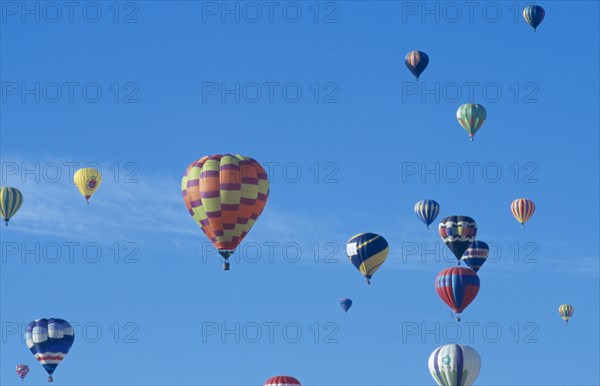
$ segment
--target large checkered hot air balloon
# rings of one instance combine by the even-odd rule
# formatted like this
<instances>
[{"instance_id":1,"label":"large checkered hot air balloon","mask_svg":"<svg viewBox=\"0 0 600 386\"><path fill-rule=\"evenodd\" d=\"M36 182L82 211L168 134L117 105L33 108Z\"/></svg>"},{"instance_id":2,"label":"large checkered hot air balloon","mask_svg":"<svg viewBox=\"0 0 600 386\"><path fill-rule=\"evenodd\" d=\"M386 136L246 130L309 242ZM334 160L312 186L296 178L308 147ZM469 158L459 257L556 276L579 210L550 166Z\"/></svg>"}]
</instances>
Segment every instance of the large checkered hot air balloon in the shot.
<instances>
[{"instance_id":1,"label":"large checkered hot air balloon","mask_svg":"<svg viewBox=\"0 0 600 386\"><path fill-rule=\"evenodd\" d=\"M182 179L181 189L185 204L189 212L224 259L224 271L229 269L229 258L253 226L265 207L269 193L269 183L267 174L261 165L254 159L240 155L219 155L205 156L193 162L187 169Z\"/></svg>"},{"instance_id":2,"label":"large checkered hot air balloon","mask_svg":"<svg viewBox=\"0 0 600 386\"><path fill-rule=\"evenodd\" d=\"M72 326L66 321L62 319L52 318L48 319L41 319L35 320L28 324L25 331L25 338L27 346L49 375L48 382L53 382L52 376L56 368L63 360L72 346L74 341L74 332Z\"/></svg>"}]
</instances>

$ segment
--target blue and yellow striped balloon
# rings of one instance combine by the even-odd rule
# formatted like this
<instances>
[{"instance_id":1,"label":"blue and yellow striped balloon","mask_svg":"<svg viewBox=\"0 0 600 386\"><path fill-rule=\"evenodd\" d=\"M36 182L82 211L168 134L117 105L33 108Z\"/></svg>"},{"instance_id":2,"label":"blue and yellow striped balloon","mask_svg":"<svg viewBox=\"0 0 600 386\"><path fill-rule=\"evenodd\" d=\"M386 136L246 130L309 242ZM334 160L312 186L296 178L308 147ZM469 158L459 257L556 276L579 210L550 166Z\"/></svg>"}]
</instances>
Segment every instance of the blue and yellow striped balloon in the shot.
<instances>
[{"instance_id":1,"label":"blue and yellow striped balloon","mask_svg":"<svg viewBox=\"0 0 600 386\"><path fill-rule=\"evenodd\" d=\"M368 285L370 284L370 280L375 271L380 267L387 258L389 250L387 241L382 236L372 233L361 233L350 238L347 243L347 256L352 263L363 275L366 279Z\"/></svg>"},{"instance_id":2,"label":"blue and yellow striped balloon","mask_svg":"<svg viewBox=\"0 0 600 386\"><path fill-rule=\"evenodd\" d=\"M436 219L439 213L440 209L440 204L433 200L423 200L416 203L414 207L414 211L417 216L427 227L428 230L430 225Z\"/></svg>"},{"instance_id":3,"label":"blue and yellow striped balloon","mask_svg":"<svg viewBox=\"0 0 600 386\"><path fill-rule=\"evenodd\" d=\"M4 220L7 227L10 219L20 208L23 202L23 195L18 189L10 187L0 187L0 214Z\"/></svg>"}]
</instances>

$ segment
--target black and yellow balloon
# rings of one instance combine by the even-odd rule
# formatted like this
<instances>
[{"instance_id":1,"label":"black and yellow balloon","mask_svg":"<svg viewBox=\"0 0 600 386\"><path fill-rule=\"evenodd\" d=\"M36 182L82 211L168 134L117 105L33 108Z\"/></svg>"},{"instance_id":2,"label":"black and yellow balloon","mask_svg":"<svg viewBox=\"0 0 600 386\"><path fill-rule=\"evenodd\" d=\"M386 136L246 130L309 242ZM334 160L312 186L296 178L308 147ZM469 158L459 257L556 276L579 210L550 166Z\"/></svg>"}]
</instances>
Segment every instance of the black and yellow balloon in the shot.
<instances>
[{"instance_id":1,"label":"black and yellow balloon","mask_svg":"<svg viewBox=\"0 0 600 386\"><path fill-rule=\"evenodd\" d=\"M89 200L96 191L100 185L102 180L101 175L96 169L92 168L83 168L76 171L74 175L74 181L79 191L85 198L87 203L89 204Z\"/></svg>"},{"instance_id":2,"label":"black and yellow balloon","mask_svg":"<svg viewBox=\"0 0 600 386\"><path fill-rule=\"evenodd\" d=\"M366 279L368 285L370 281L373 274L377 271L387 258L389 250L387 241L380 235L373 233L361 233L350 238L347 243L347 255L352 264L361 272Z\"/></svg>"},{"instance_id":3,"label":"black and yellow balloon","mask_svg":"<svg viewBox=\"0 0 600 386\"><path fill-rule=\"evenodd\" d=\"M17 189L12 187L0 187L0 214L4 220L7 227L10 219L20 208L23 202L23 196L21 192Z\"/></svg>"}]
</instances>

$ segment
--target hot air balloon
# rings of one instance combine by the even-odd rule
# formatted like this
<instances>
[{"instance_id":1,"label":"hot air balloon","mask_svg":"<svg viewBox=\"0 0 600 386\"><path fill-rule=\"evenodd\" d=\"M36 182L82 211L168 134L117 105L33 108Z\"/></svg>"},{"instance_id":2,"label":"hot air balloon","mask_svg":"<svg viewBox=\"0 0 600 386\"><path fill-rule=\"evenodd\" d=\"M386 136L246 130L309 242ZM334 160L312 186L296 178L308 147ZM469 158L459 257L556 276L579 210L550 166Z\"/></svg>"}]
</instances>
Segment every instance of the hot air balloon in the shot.
<instances>
[{"instance_id":1,"label":"hot air balloon","mask_svg":"<svg viewBox=\"0 0 600 386\"><path fill-rule=\"evenodd\" d=\"M23 380L27 375L29 371L29 366L25 364L20 364L16 366L16 371L17 375L21 378L22 382Z\"/></svg>"},{"instance_id":2,"label":"hot air balloon","mask_svg":"<svg viewBox=\"0 0 600 386\"><path fill-rule=\"evenodd\" d=\"M25 337L27 346L37 359L42 365L49 375L48 382L53 382L52 375L57 367L66 356L74 342L74 332L72 326L66 321L62 319L52 318L48 319L38 319L33 321L26 326Z\"/></svg>"},{"instance_id":3,"label":"hot air balloon","mask_svg":"<svg viewBox=\"0 0 600 386\"><path fill-rule=\"evenodd\" d=\"M559 312L561 316L565 321L567 325L569 320L573 314L574 310L573 306L572 306L568 304L563 304L559 306Z\"/></svg>"},{"instance_id":4,"label":"hot air balloon","mask_svg":"<svg viewBox=\"0 0 600 386\"><path fill-rule=\"evenodd\" d=\"M533 5L528 5L523 10L523 18L534 30L536 33L536 29L543 20L545 15L545 10L541 6Z\"/></svg>"},{"instance_id":5,"label":"hot air balloon","mask_svg":"<svg viewBox=\"0 0 600 386\"><path fill-rule=\"evenodd\" d=\"M265 381L264 386L301 386L301 383L296 378L289 376L274 376Z\"/></svg>"},{"instance_id":6,"label":"hot air balloon","mask_svg":"<svg viewBox=\"0 0 600 386\"><path fill-rule=\"evenodd\" d=\"M475 133L481 128L487 117L487 113L485 108L481 105L472 103L468 103L460 106L457 111L456 116L461 126L466 130L469 135L471 141L473 141Z\"/></svg>"},{"instance_id":7,"label":"hot air balloon","mask_svg":"<svg viewBox=\"0 0 600 386\"><path fill-rule=\"evenodd\" d=\"M253 226L265 207L269 193L269 183L267 174L261 165L252 158L239 155L226 154L206 156L195 161L188 167L182 179L181 189L185 204L189 212L224 259L224 270L229 270L229 258Z\"/></svg>"},{"instance_id":8,"label":"hot air balloon","mask_svg":"<svg viewBox=\"0 0 600 386\"><path fill-rule=\"evenodd\" d=\"M427 54L421 51L411 51L406 55L405 60L405 64L409 70L416 78L418 80L420 75L426 68L429 62L429 58L428 58Z\"/></svg>"},{"instance_id":9,"label":"hot air balloon","mask_svg":"<svg viewBox=\"0 0 600 386\"><path fill-rule=\"evenodd\" d=\"M414 207L414 211L418 218L426 225L427 229L429 229L429 225L436 219L439 213L440 209L440 205L436 201L432 200L423 200L416 203Z\"/></svg>"},{"instance_id":10,"label":"hot air balloon","mask_svg":"<svg viewBox=\"0 0 600 386\"><path fill-rule=\"evenodd\" d=\"M84 196L86 200L86 204L89 204L89 200L101 184L102 178L100 174L96 169L92 168L83 168L76 171L74 175L74 181L80 193Z\"/></svg>"},{"instance_id":11,"label":"hot air balloon","mask_svg":"<svg viewBox=\"0 0 600 386\"><path fill-rule=\"evenodd\" d=\"M489 246L485 242L481 241L474 241L467 249L461 259L472 269L477 272L485 262L489 255Z\"/></svg>"},{"instance_id":12,"label":"hot air balloon","mask_svg":"<svg viewBox=\"0 0 600 386\"><path fill-rule=\"evenodd\" d=\"M520 198L513 201L511 205L511 209L514 216L521 224L523 229L525 224L535 212L535 205L533 201L524 198Z\"/></svg>"},{"instance_id":13,"label":"hot air balloon","mask_svg":"<svg viewBox=\"0 0 600 386\"><path fill-rule=\"evenodd\" d=\"M481 360L477 351L469 346L454 344L442 346L435 349L430 356L428 363L430 373L439 386L471 386L480 372L481 364Z\"/></svg>"},{"instance_id":14,"label":"hot air balloon","mask_svg":"<svg viewBox=\"0 0 600 386\"><path fill-rule=\"evenodd\" d=\"M340 305L345 312L347 313L348 311L351 307L353 303L351 299L348 298L344 298L340 300Z\"/></svg>"},{"instance_id":15,"label":"hot air balloon","mask_svg":"<svg viewBox=\"0 0 600 386\"><path fill-rule=\"evenodd\" d=\"M474 270L468 268L458 267L453 267L442 270L437 276L435 280L435 289L442 300L457 314L461 314L475 298L479 292L480 282L478 275ZM458 316L456 321L461 321L460 316Z\"/></svg>"},{"instance_id":16,"label":"hot air balloon","mask_svg":"<svg viewBox=\"0 0 600 386\"><path fill-rule=\"evenodd\" d=\"M474 242L477 231L477 224L473 218L466 216L450 216L441 220L438 228L439 234L448 248L452 251L459 263L463 255L469 246Z\"/></svg>"},{"instance_id":17,"label":"hot air balloon","mask_svg":"<svg viewBox=\"0 0 600 386\"><path fill-rule=\"evenodd\" d=\"M375 271L383 264L387 257L388 253L388 243L382 236L372 233L360 233L350 238L347 243L346 249L348 258L352 263L363 275L366 279L367 285L370 285L370 280Z\"/></svg>"},{"instance_id":18,"label":"hot air balloon","mask_svg":"<svg viewBox=\"0 0 600 386\"><path fill-rule=\"evenodd\" d=\"M23 202L23 195L18 189L10 187L0 187L0 214L4 220L7 227L9 222L9 221L12 216L19 210Z\"/></svg>"}]
</instances>

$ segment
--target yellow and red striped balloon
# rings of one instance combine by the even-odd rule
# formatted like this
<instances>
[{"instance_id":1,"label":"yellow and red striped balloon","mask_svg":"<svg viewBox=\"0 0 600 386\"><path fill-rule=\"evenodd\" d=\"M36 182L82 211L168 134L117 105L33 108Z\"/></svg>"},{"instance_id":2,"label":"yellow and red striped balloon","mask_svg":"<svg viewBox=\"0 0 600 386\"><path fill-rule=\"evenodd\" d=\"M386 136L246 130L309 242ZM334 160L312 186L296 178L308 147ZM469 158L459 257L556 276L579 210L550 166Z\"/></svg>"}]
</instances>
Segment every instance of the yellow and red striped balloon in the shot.
<instances>
[{"instance_id":1,"label":"yellow and red striped balloon","mask_svg":"<svg viewBox=\"0 0 600 386\"><path fill-rule=\"evenodd\" d=\"M182 179L182 193L185 204L189 212L224 259L224 269L229 270L228 257L232 254L253 226L265 207L269 193L269 183L267 174L261 165L254 159L239 155L219 155L205 156L193 162L187 169Z\"/></svg>"},{"instance_id":2,"label":"yellow and red striped balloon","mask_svg":"<svg viewBox=\"0 0 600 386\"><path fill-rule=\"evenodd\" d=\"M535 211L535 205L533 201L524 198L520 198L513 201L511 205L511 209L514 216L521 224L523 228L525 223L531 218Z\"/></svg>"}]
</instances>

